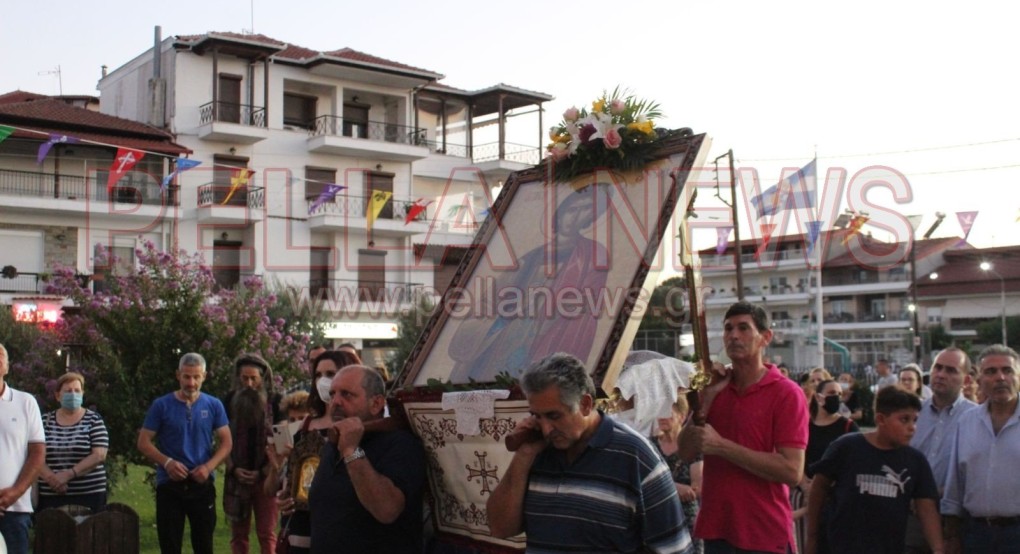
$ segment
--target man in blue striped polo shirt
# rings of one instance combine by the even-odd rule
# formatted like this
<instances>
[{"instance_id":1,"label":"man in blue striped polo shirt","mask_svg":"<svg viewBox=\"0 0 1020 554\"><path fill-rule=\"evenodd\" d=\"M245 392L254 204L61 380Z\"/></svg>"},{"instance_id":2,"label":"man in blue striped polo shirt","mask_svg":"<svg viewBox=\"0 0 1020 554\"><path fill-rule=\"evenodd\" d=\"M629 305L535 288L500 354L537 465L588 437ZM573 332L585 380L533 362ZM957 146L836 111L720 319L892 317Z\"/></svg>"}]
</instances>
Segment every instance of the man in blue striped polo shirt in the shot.
<instances>
[{"instance_id":1,"label":"man in blue striped polo shirt","mask_svg":"<svg viewBox=\"0 0 1020 554\"><path fill-rule=\"evenodd\" d=\"M521 386L527 398L532 416L518 424L518 431L534 431L542 439L524 443L518 448L511 463L486 504L492 536L504 538L527 532L527 552L635 552L688 553L692 551L692 542L684 523L680 502L668 468L647 440L629 428L605 416L594 408L595 387L581 361L571 355L558 353L542 359L527 369L521 379Z\"/></svg>"}]
</instances>

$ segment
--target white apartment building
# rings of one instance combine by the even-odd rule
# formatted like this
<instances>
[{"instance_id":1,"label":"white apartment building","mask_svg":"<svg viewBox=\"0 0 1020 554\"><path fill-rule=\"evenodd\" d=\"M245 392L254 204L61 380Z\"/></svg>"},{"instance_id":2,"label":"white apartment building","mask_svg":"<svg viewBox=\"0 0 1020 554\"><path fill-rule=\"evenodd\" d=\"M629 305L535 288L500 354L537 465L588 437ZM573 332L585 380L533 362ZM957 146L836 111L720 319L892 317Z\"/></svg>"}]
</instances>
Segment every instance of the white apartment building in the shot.
<instances>
[{"instance_id":1,"label":"white apartment building","mask_svg":"<svg viewBox=\"0 0 1020 554\"><path fill-rule=\"evenodd\" d=\"M939 324L958 341L974 340L976 324L1002 315L1020 315L1020 264L1012 262L1019 248L975 249L957 237L916 240L912 258L906 244L883 243L865 235L858 237L871 252L890 255L894 262L871 264L843 244L846 229L837 229L823 233L818 244L827 244L821 267L821 291L818 287L818 271L809 268L805 234L771 238L773 242L759 255L760 240L745 240L717 255L715 248L702 251L702 274L711 352L723 355L723 319L726 309L738 299L735 254L741 255L744 299L763 306L772 318L774 338L767 355L776 363L784 363L794 370L805 370L818 365L817 346L818 321L821 316L826 368L837 371L860 368L884 357L899 365L914 362L919 350L923 368L930 364L930 328ZM1000 285L998 278L977 268L980 261L988 260L1005 276ZM916 290L910 265L916 263ZM820 292L822 303L819 313L817 298Z\"/></svg>"},{"instance_id":2,"label":"white apartment building","mask_svg":"<svg viewBox=\"0 0 1020 554\"><path fill-rule=\"evenodd\" d=\"M218 33L158 38L153 48L105 74L98 84L101 114L142 123L169 134L181 152L202 164L178 174L173 183L176 203L140 231L139 225L115 237L115 247L134 247L139 237L204 255L222 286L232 286L250 274L294 288L330 311L327 335L337 342L350 341L367 350L366 362L374 363L373 348L385 349L385 340L396 336L396 316L419 295L443 291L464 246L468 245L506 175L540 161L542 138L541 105L553 97L503 84L471 92L440 84L441 74L345 48L322 53L261 35ZM173 155L151 158L149 172L161 178L174 168ZM81 244L76 262L87 267L94 244ZM316 201L330 183L345 187L330 200ZM372 221L373 193L381 193L378 216ZM408 213L416 203L429 206L408 222Z\"/></svg>"}]
</instances>

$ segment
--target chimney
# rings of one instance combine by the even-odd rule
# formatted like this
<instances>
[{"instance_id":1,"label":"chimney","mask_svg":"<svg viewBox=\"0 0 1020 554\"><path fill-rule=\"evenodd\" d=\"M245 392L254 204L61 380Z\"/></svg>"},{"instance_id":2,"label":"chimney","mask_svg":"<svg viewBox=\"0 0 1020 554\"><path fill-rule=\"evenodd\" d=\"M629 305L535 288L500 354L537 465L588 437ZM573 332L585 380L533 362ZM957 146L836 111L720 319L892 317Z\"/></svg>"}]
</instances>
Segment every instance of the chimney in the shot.
<instances>
[{"instance_id":1,"label":"chimney","mask_svg":"<svg viewBox=\"0 0 1020 554\"><path fill-rule=\"evenodd\" d=\"M158 128L165 128L166 81L162 78L161 71L161 27L157 25L154 30L153 65L153 75L149 82L149 124Z\"/></svg>"},{"instance_id":2,"label":"chimney","mask_svg":"<svg viewBox=\"0 0 1020 554\"><path fill-rule=\"evenodd\" d=\"M104 64L104 65L101 66L101 78L105 78L107 76L108 72L108 66Z\"/></svg>"}]
</instances>

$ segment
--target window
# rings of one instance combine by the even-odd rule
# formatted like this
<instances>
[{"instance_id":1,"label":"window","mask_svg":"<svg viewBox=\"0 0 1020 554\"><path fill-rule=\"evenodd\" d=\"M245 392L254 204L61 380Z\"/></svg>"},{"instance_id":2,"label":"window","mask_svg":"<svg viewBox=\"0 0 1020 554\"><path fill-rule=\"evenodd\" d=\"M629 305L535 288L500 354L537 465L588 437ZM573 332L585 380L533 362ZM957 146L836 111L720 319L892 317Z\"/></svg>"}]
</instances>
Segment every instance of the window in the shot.
<instances>
[{"instance_id":1,"label":"window","mask_svg":"<svg viewBox=\"0 0 1020 554\"><path fill-rule=\"evenodd\" d=\"M343 135L348 137L361 138L369 138L368 128L369 122L368 116L369 110L369 106L361 104L345 103L343 109Z\"/></svg>"},{"instance_id":2,"label":"window","mask_svg":"<svg viewBox=\"0 0 1020 554\"><path fill-rule=\"evenodd\" d=\"M329 289L330 285L331 256L332 248L326 247L312 247L310 251L309 278L309 293L311 297L318 297L324 293Z\"/></svg>"},{"instance_id":3,"label":"window","mask_svg":"<svg viewBox=\"0 0 1020 554\"><path fill-rule=\"evenodd\" d=\"M286 92L283 96L284 103L283 112L283 125L312 130L314 128L316 113L317 97Z\"/></svg>"},{"instance_id":4,"label":"window","mask_svg":"<svg viewBox=\"0 0 1020 554\"><path fill-rule=\"evenodd\" d=\"M313 200L319 197L322 192L329 183L336 184L336 170L331 168L305 167L305 196L306 200Z\"/></svg>"},{"instance_id":5,"label":"window","mask_svg":"<svg viewBox=\"0 0 1020 554\"><path fill-rule=\"evenodd\" d=\"M926 309L927 320L928 324L933 325L941 325L942 321L942 307L930 307Z\"/></svg>"},{"instance_id":6,"label":"window","mask_svg":"<svg viewBox=\"0 0 1020 554\"><path fill-rule=\"evenodd\" d=\"M358 296L360 301L381 301L386 291L385 276L385 251L362 249L359 252L358 265Z\"/></svg>"},{"instance_id":7,"label":"window","mask_svg":"<svg viewBox=\"0 0 1020 554\"><path fill-rule=\"evenodd\" d=\"M218 87L215 120L224 122L241 123L241 77L237 75L225 74L220 73L218 77Z\"/></svg>"},{"instance_id":8,"label":"window","mask_svg":"<svg viewBox=\"0 0 1020 554\"><path fill-rule=\"evenodd\" d=\"M243 243L236 241L231 241L215 240L213 244L213 275L217 287L227 289L235 288L240 283L240 249Z\"/></svg>"},{"instance_id":9,"label":"window","mask_svg":"<svg viewBox=\"0 0 1020 554\"><path fill-rule=\"evenodd\" d=\"M96 244L94 252L94 270L93 279L95 292L108 291L112 290L112 283L110 277L115 275L122 276L130 274L135 264L134 253L134 247L126 245L108 246L101 244Z\"/></svg>"}]
</instances>

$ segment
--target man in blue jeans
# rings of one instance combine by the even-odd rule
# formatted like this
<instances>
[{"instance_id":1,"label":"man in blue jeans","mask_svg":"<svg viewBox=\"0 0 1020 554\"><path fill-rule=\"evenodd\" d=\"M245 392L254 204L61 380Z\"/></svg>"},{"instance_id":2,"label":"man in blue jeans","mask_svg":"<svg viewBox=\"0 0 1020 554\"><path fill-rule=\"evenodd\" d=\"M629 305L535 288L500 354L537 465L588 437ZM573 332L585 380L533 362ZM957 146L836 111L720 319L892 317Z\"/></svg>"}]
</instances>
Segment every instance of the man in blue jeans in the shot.
<instances>
[{"instance_id":1,"label":"man in blue jeans","mask_svg":"<svg viewBox=\"0 0 1020 554\"><path fill-rule=\"evenodd\" d=\"M10 554L28 554L28 531L31 521L32 508L30 491L45 461L45 437L38 405L33 396L14 389L4 382L9 369L8 352L0 343L0 533Z\"/></svg>"},{"instance_id":2,"label":"man in blue jeans","mask_svg":"<svg viewBox=\"0 0 1020 554\"><path fill-rule=\"evenodd\" d=\"M150 407L138 436L137 447L144 456L157 465L156 512L158 537L162 554L177 554L181 553L185 518L190 522L192 547L195 554L213 554L213 537L216 521L216 494L213 479L215 469L230 454L232 442L225 410L219 399L199 391L206 374L206 362L200 354L188 353L181 358L176 375L180 386L179 390L156 399ZM213 438L218 439L218 447L213 451Z\"/></svg>"}]
</instances>

